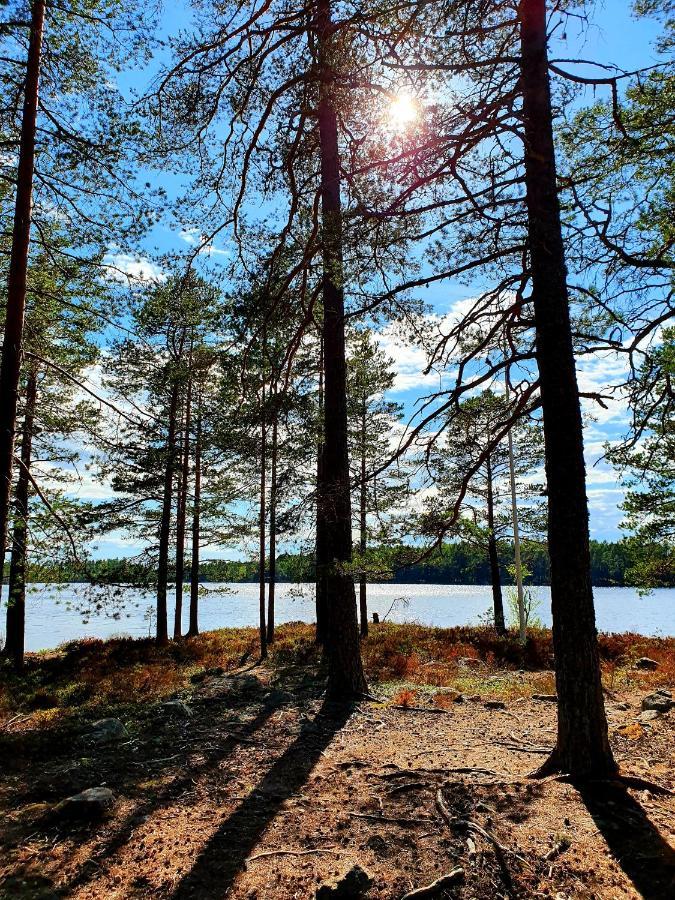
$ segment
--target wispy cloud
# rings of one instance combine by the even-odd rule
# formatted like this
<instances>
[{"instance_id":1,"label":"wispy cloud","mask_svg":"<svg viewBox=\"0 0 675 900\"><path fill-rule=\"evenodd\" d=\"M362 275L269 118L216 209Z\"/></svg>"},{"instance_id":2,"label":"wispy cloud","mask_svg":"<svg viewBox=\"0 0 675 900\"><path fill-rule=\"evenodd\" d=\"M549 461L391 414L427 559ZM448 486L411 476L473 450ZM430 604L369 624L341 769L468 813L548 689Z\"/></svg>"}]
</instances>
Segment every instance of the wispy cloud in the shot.
<instances>
[{"instance_id":1,"label":"wispy cloud","mask_svg":"<svg viewBox=\"0 0 675 900\"><path fill-rule=\"evenodd\" d=\"M193 247L199 247L199 253L210 256L215 255L227 257L231 255L229 250L217 247L212 243L208 242L205 236L201 233L199 228L193 227L185 228L180 231L180 238L186 243Z\"/></svg>"},{"instance_id":2,"label":"wispy cloud","mask_svg":"<svg viewBox=\"0 0 675 900\"><path fill-rule=\"evenodd\" d=\"M145 257L135 256L124 253L108 253L104 259L104 263L108 276L115 281L124 282L147 283L160 283L166 280L166 275L156 263Z\"/></svg>"}]
</instances>

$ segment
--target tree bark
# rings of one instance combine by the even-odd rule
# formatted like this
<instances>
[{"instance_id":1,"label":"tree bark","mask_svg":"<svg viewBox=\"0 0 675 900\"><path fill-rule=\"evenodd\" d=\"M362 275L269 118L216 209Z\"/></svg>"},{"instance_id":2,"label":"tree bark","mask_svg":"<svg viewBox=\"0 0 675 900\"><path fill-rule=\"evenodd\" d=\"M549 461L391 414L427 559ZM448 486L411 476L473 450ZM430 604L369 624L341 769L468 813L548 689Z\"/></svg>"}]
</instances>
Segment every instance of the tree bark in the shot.
<instances>
[{"instance_id":1,"label":"tree bark","mask_svg":"<svg viewBox=\"0 0 675 900\"><path fill-rule=\"evenodd\" d=\"M198 407L196 423L194 479L194 498L192 528L192 537L190 583L190 608L188 638L199 635L198 613L199 607L199 577L200 555L201 478L202 432L202 423L201 404L198 399Z\"/></svg>"},{"instance_id":2,"label":"tree bark","mask_svg":"<svg viewBox=\"0 0 675 900\"><path fill-rule=\"evenodd\" d=\"M322 501L324 491L323 484L323 456L324 452L323 425L324 404L323 399L324 360L323 351L323 338L321 344L319 367L319 416L321 424L322 434L317 446L316 505L315 565L316 636L316 643L323 644L325 639L326 625L326 583L325 574L328 562L326 557L325 534L325 518Z\"/></svg>"},{"instance_id":3,"label":"tree bark","mask_svg":"<svg viewBox=\"0 0 675 900\"><path fill-rule=\"evenodd\" d=\"M317 0L317 37L320 76L318 113L321 174L322 247L323 260L322 287L324 312L323 331L325 382L324 419L324 458L321 502L325 517L327 613L324 646L328 663L327 695L333 699L346 700L361 696L367 689L361 660L354 584L349 565L352 557L350 484L348 452L346 360L345 349L342 226L337 118L333 100L334 88L333 55L335 51L330 0Z\"/></svg>"},{"instance_id":4,"label":"tree bark","mask_svg":"<svg viewBox=\"0 0 675 900\"><path fill-rule=\"evenodd\" d=\"M177 510L176 545L176 577L175 594L174 639L179 639L182 635L183 586L185 571L185 542L189 475L192 381L191 376L188 376L185 402L184 431L181 474Z\"/></svg>"},{"instance_id":5,"label":"tree bark","mask_svg":"<svg viewBox=\"0 0 675 900\"><path fill-rule=\"evenodd\" d=\"M277 468L278 446L278 413L275 405L272 427L271 450L270 494L269 507L269 576L267 622L267 640L268 644L274 643L275 635L275 595L276 573L276 516L277 494Z\"/></svg>"},{"instance_id":6,"label":"tree bark","mask_svg":"<svg viewBox=\"0 0 675 900\"><path fill-rule=\"evenodd\" d=\"M167 598L168 565L175 456L176 421L179 393L179 382L176 377L173 386L170 400L166 449L166 461L161 518L159 532L158 569L157 573L156 630L156 640L158 645L163 646L168 645Z\"/></svg>"},{"instance_id":7,"label":"tree bark","mask_svg":"<svg viewBox=\"0 0 675 900\"><path fill-rule=\"evenodd\" d=\"M45 0L33 0L21 127L11 254L8 277L7 298L0 372L0 593L2 585L9 516L18 397L26 300L27 276L31 223L36 131L41 58L45 11Z\"/></svg>"},{"instance_id":8,"label":"tree bark","mask_svg":"<svg viewBox=\"0 0 675 900\"><path fill-rule=\"evenodd\" d=\"M489 454L486 461L487 479L487 512L488 534L488 552L493 600L494 622L496 632L502 635L506 633L504 610L497 542L495 532L493 475L491 458Z\"/></svg>"},{"instance_id":9,"label":"tree bark","mask_svg":"<svg viewBox=\"0 0 675 900\"><path fill-rule=\"evenodd\" d=\"M261 389L261 404L260 408L261 416L260 443L260 501L259 518L259 626L261 659L267 658L266 600L265 581L266 565L266 477L267 455L266 451L267 431L265 409L266 397L264 367L264 355L263 358L263 379ZM266 339L264 335L263 340L263 354L265 351Z\"/></svg>"},{"instance_id":10,"label":"tree bark","mask_svg":"<svg viewBox=\"0 0 675 900\"><path fill-rule=\"evenodd\" d=\"M364 569L365 556L367 549L367 500L366 469L367 465L366 454L366 422L367 409L365 393L362 399L361 422L361 468L359 524L359 534L360 540L359 547L362 561L359 582L359 599L360 631L361 637L367 637L368 631L367 584L366 573Z\"/></svg>"},{"instance_id":11,"label":"tree bark","mask_svg":"<svg viewBox=\"0 0 675 900\"><path fill-rule=\"evenodd\" d=\"M31 465L32 443L37 392L37 371L32 367L28 374L21 447L21 464L15 491L15 507L6 622L6 640L3 654L11 660L15 669L19 670L23 669L25 641L25 597L29 507L29 474Z\"/></svg>"},{"instance_id":12,"label":"tree bark","mask_svg":"<svg viewBox=\"0 0 675 900\"><path fill-rule=\"evenodd\" d=\"M608 730L603 701L590 567L589 538L582 423L573 347L557 181L548 62L545 0L520 0L521 72L525 134L524 154L529 231L530 260L536 336L536 351L540 378L548 491L548 546L550 558L553 634L558 702L558 726L556 751L541 771L559 769L576 777L605 776L617 770L608 741Z\"/></svg>"}]
</instances>

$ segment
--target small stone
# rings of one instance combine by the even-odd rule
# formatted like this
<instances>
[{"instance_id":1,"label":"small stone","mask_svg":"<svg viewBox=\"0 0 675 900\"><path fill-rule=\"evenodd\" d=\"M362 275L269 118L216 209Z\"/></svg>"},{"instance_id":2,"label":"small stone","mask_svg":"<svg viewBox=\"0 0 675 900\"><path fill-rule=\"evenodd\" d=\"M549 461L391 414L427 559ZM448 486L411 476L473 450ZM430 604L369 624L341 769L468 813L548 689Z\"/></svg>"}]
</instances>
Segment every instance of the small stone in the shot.
<instances>
[{"instance_id":1,"label":"small stone","mask_svg":"<svg viewBox=\"0 0 675 900\"><path fill-rule=\"evenodd\" d=\"M643 723L647 722L652 721L660 717L660 712L654 709L648 709L641 712L638 717L638 722Z\"/></svg>"},{"instance_id":2,"label":"small stone","mask_svg":"<svg viewBox=\"0 0 675 900\"><path fill-rule=\"evenodd\" d=\"M623 711L626 711L630 709L630 707L628 703L623 702L615 704L615 709Z\"/></svg>"},{"instance_id":3,"label":"small stone","mask_svg":"<svg viewBox=\"0 0 675 900\"><path fill-rule=\"evenodd\" d=\"M489 700L484 703L485 708L493 710L502 710L506 709L506 705L504 702L496 700Z\"/></svg>"},{"instance_id":4,"label":"small stone","mask_svg":"<svg viewBox=\"0 0 675 900\"><path fill-rule=\"evenodd\" d=\"M373 882L368 873L358 865L355 865L343 875L331 881L320 885L315 894L316 900L329 900L333 898L337 900L357 900L367 893Z\"/></svg>"},{"instance_id":5,"label":"small stone","mask_svg":"<svg viewBox=\"0 0 675 900\"><path fill-rule=\"evenodd\" d=\"M533 694L532 699L537 701L544 702L557 703L558 699L556 694L546 695L548 694Z\"/></svg>"},{"instance_id":6,"label":"small stone","mask_svg":"<svg viewBox=\"0 0 675 900\"><path fill-rule=\"evenodd\" d=\"M262 699L267 703L277 705L281 705L293 702L295 698L293 694L287 691L275 688L265 694Z\"/></svg>"},{"instance_id":7,"label":"small stone","mask_svg":"<svg viewBox=\"0 0 675 900\"><path fill-rule=\"evenodd\" d=\"M673 702L670 696L661 692L656 692L646 696L642 702L642 711L655 710L660 713L668 712L673 705Z\"/></svg>"},{"instance_id":8,"label":"small stone","mask_svg":"<svg viewBox=\"0 0 675 900\"><path fill-rule=\"evenodd\" d=\"M161 708L169 715L185 718L189 718L193 715L193 711L187 704L180 700L171 700L161 704Z\"/></svg>"},{"instance_id":9,"label":"small stone","mask_svg":"<svg viewBox=\"0 0 675 900\"><path fill-rule=\"evenodd\" d=\"M231 698L251 699L260 697L267 692L268 688L261 680L254 675L246 674L247 675L232 676L226 675L222 677L220 689L228 694Z\"/></svg>"},{"instance_id":10,"label":"small stone","mask_svg":"<svg viewBox=\"0 0 675 900\"><path fill-rule=\"evenodd\" d=\"M658 662L648 657L643 657L636 660L635 665L635 669L646 670L654 670L658 668L659 664Z\"/></svg>"},{"instance_id":11,"label":"small stone","mask_svg":"<svg viewBox=\"0 0 675 900\"><path fill-rule=\"evenodd\" d=\"M114 802L114 794L110 789L103 787L95 787L84 790L80 793L67 798L55 806L52 812L52 817L58 819L80 821L94 821L103 817L111 808Z\"/></svg>"},{"instance_id":12,"label":"small stone","mask_svg":"<svg viewBox=\"0 0 675 900\"><path fill-rule=\"evenodd\" d=\"M104 718L93 723L90 739L95 743L101 744L123 739L129 735L124 725L119 719L113 718Z\"/></svg>"},{"instance_id":13,"label":"small stone","mask_svg":"<svg viewBox=\"0 0 675 900\"><path fill-rule=\"evenodd\" d=\"M481 667L481 662L479 659L471 657L462 657L457 660L458 665L468 668L473 669L477 669Z\"/></svg>"}]
</instances>

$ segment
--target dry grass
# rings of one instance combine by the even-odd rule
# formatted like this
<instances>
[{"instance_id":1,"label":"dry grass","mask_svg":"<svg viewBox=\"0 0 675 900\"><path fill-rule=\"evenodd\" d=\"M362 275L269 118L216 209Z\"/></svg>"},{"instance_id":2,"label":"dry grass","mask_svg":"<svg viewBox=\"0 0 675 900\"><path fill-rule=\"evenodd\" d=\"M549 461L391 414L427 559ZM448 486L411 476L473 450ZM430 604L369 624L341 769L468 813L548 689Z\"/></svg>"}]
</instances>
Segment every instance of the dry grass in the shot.
<instances>
[{"instance_id":1,"label":"dry grass","mask_svg":"<svg viewBox=\"0 0 675 900\"><path fill-rule=\"evenodd\" d=\"M0 672L0 722L18 714L31 713L31 727L88 709L124 704L138 704L174 695L188 687L191 678L216 667L232 671L244 661L257 659L257 628L217 630L158 649L151 640L115 639L104 641L90 639L69 643L53 653L28 655L25 672L20 676ZM506 700L535 693L553 693L551 632L542 629L533 632L524 650L514 634L501 639L490 628L434 628L411 624L386 623L372 629L362 646L364 663L369 681L382 687L400 705L412 704L419 691L442 707L458 693ZM637 685L648 687L675 682L675 638L652 639L632 634L599 636L604 682L611 691ZM270 666L279 669L302 666L317 670L320 660L311 625L292 623L277 628L277 639L270 652ZM660 664L654 672L636 670L633 665L640 656L650 656Z\"/></svg>"}]
</instances>

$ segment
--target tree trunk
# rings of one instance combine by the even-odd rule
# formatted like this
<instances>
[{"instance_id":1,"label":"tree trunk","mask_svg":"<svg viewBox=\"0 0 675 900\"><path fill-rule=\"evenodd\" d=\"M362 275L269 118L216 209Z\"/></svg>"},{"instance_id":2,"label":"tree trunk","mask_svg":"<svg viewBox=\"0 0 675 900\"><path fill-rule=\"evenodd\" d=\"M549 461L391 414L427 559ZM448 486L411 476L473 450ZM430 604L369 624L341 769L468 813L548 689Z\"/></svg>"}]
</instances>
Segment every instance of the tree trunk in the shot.
<instances>
[{"instance_id":1,"label":"tree trunk","mask_svg":"<svg viewBox=\"0 0 675 900\"><path fill-rule=\"evenodd\" d=\"M486 461L487 477L487 511L488 533L488 552L493 599L494 623L496 632L502 635L506 633L500 570L498 552L498 547L495 533L494 510L493 477L491 459L489 454Z\"/></svg>"},{"instance_id":2,"label":"tree trunk","mask_svg":"<svg viewBox=\"0 0 675 900\"><path fill-rule=\"evenodd\" d=\"M605 776L617 770L608 741L608 730L603 701L590 568L589 538L582 423L574 357L556 171L548 61L545 0L522 0L519 7L521 26L521 69L525 139L524 155L529 226L530 260L536 334L536 347L541 390L548 492L548 546L550 558L553 634L558 702L558 730L556 751L541 771L559 769L576 777Z\"/></svg>"},{"instance_id":3,"label":"tree trunk","mask_svg":"<svg viewBox=\"0 0 675 900\"><path fill-rule=\"evenodd\" d=\"M324 451L323 428L323 384L324 370L323 339L321 339L321 346L319 366L319 415L321 424L322 434L317 446L316 505L315 567L316 636L316 643L324 644L326 628L326 581L325 574L327 566L325 539L325 516L323 510L322 499L324 492L323 482L324 474L323 457Z\"/></svg>"},{"instance_id":4,"label":"tree trunk","mask_svg":"<svg viewBox=\"0 0 675 900\"><path fill-rule=\"evenodd\" d=\"M179 382L176 378L173 384L169 408L168 427L166 446L166 461L161 518L160 522L157 581L156 622L156 640L158 645L165 646L168 642L167 600L168 564L174 474L176 422L179 392Z\"/></svg>"},{"instance_id":5,"label":"tree trunk","mask_svg":"<svg viewBox=\"0 0 675 900\"><path fill-rule=\"evenodd\" d=\"M347 407L341 202L337 118L333 102L334 84L333 59L334 47L330 0L317 0L317 30L320 76L318 113L321 172L322 244L323 263L322 286L324 312L323 329L325 383L324 419L324 453L322 503L325 517L327 613L324 645L328 663L327 695L333 699L346 700L361 696L367 688L361 660L354 584L349 567L352 558L350 480L348 453Z\"/></svg>"},{"instance_id":6,"label":"tree trunk","mask_svg":"<svg viewBox=\"0 0 675 900\"><path fill-rule=\"evenodd\" d=\"M266 470L267 461L266 446L267 441L265 407L266 397L264 375L264 361L263 363L263 379L261 391L260 476L260 500L259 523L259 626L261 659L267 658L266 600L265 590L266 560ZM265 349L266 340L264 336L263 345Z\"/></svg>"},{"instance_id":7,"label":"tree trunk","mask_svg":"<svg viewBox=\"0 0 675 900\"><path fill-rule=\"evenodd\" d=\"M191 567L190 582L190 613L188 637L193 637L199 634L198 616L199 600L200 533L201 495L201 465L202 443L202 427L201 404L198 400L195 442L194 498L192 529Z\"/></svg>"},{"instance_id":8,"label":"tree trunk","mask_svg":"<svg viewBox=\"0 0 675 900\"><path fill-rule=\"evenodd\" d=\"M37 371L32 367L28 374L21 448L21 464L15 492L15 509L6 622L6 640L3 654L11 660L16 670L22 670L24 659L25 635L25 597L29 502L29 474L31 465L32 443L37 391Z\"/></svg>"},{"instance_id":9,"label":"tree trunk","mask_svg":"<svg viewBox=\"0 0 675 900\"><path fill-rule=\"evenodd\" d=\"M512 429L509 427L508 436L509 470L514 549L514 559L519 625L519 640L525 646L527 639L526 619L524 598L523 575L521 553L515 467ZM505 399L508 407L510 400L509 371L508 367L505 372Z\"/></svg>"},{"instance_id":10,"label":"tree trunk","mask_svg":"<svg viewBox=\"0 0 675 900\"><path fill-rule=\"evenodd\" d=\"M275 633L275 594L276 572L276 519L277 485L278 430L278 413L275 406L272 428L271 455L270 500L269 517L270 521L269 554L269 577L267 623L267 640L268 644L274 643Z\"/></svg>"},{"instance_id":11,"label":"tree trunk","mask_svg":"<svg viewBox=\"0 0 675 900\"><path fill-rule=\"evenodd\" d=\"M361 424L361 468L360 499L360 514L359 518L360 532L360 542L359 546L361 557L361 569L359 581L359 601L360 623L360 633L363 638L368 636L367 585L366 573L363 567L365 563L365 556L367 549L367 501L366 468L367 464L366 455L366 419L367 409L365 393L362 399Z\"/></svg>"},{"instance_id":12,"label":"tree trunk","mask_svg":"<svg viewBox=\"0 0 675 900\"><path fill-rule=\"evenodd\" d=\"M189 475L192 381L188 375L185 404L183 448L181 474L177 510L176 549L176 577L175 594L174 639L179 639L182 634L183 585L185 572L185 542Z\"/></svg>"},{"instance_id":13,"label":"tree trunk","mask_svg":"<svg viewBox=\"0 0 675 900\"><path fill-rule=\"evenodd\" d=\"M42 44L45 12L45 0L34 0L32 9L21 128L11 254L8 276L7 297L0 374L0 593L2 585L9 516L16 422L25 312L28 261L30 238L36 129Z\"/></svg>"}]
</instances>

